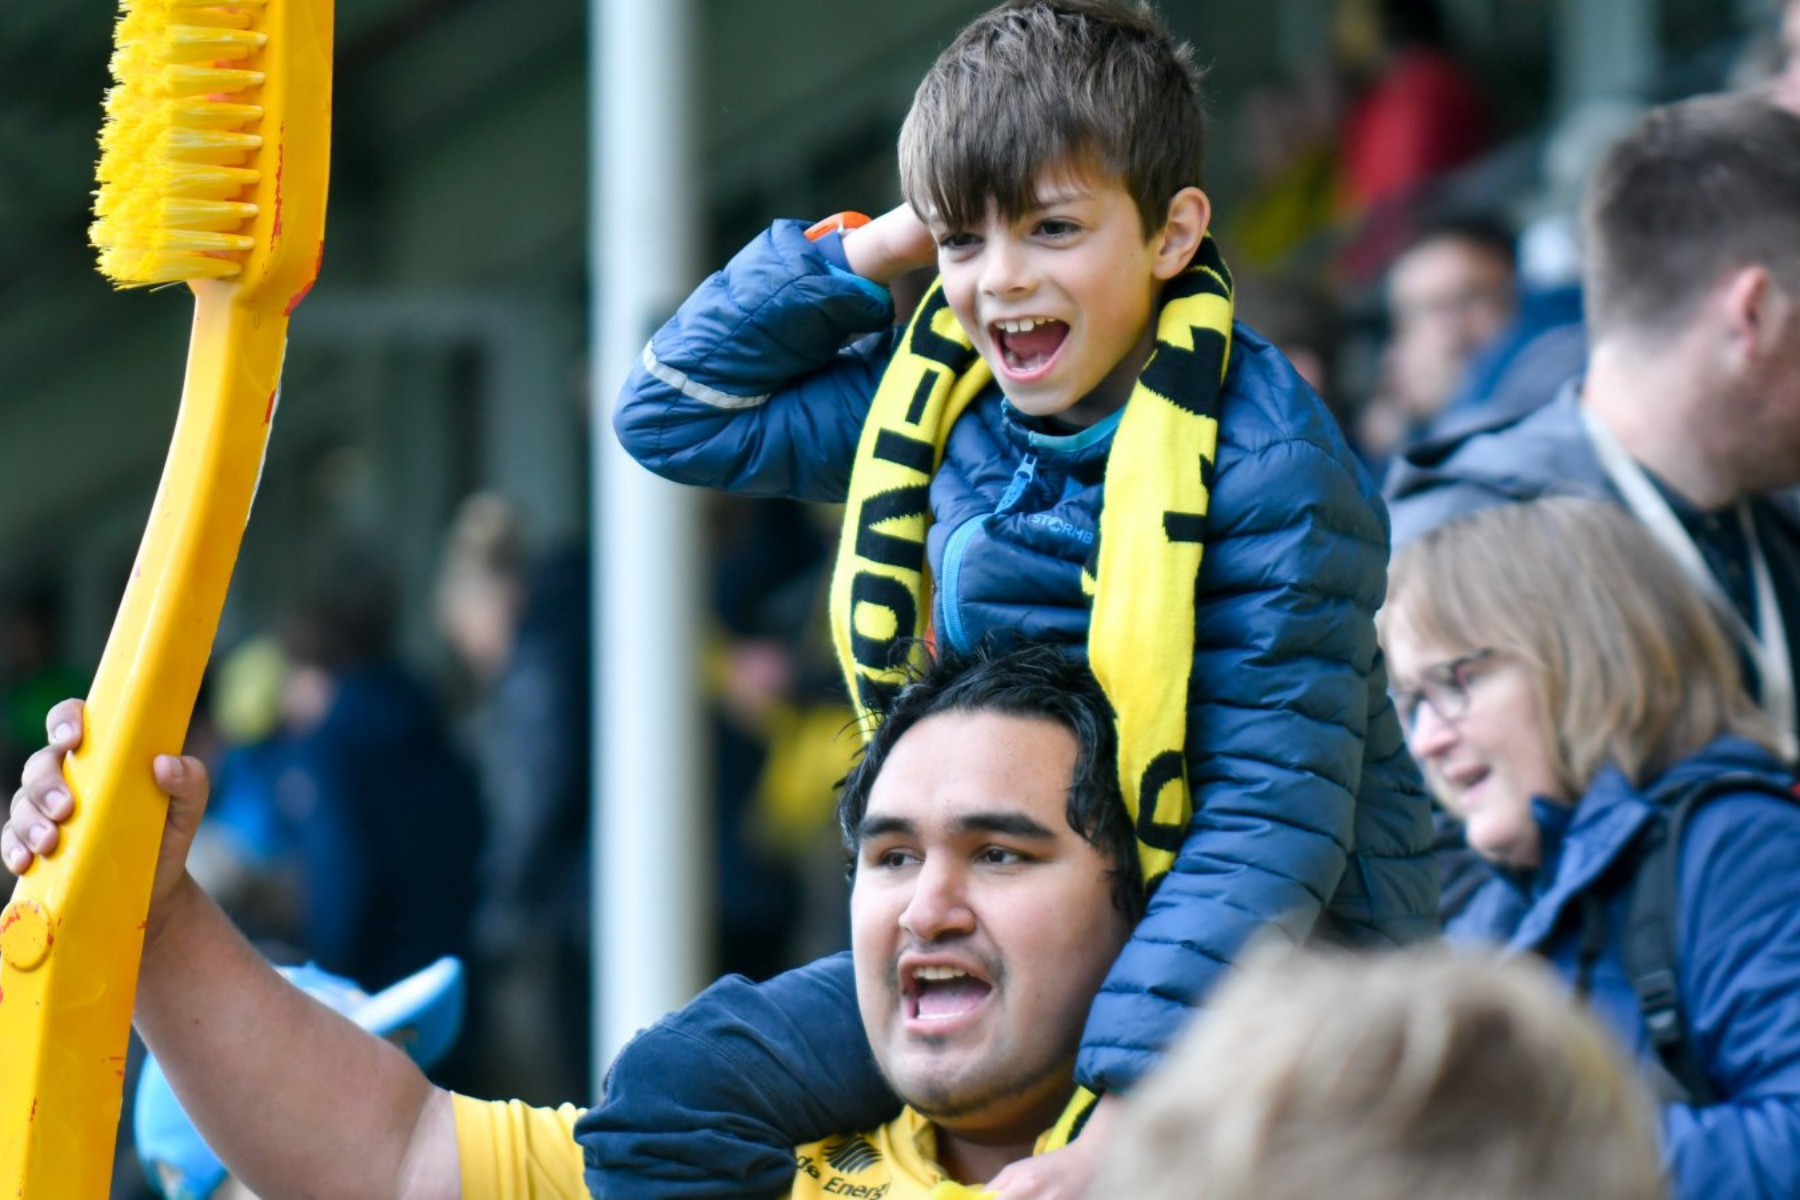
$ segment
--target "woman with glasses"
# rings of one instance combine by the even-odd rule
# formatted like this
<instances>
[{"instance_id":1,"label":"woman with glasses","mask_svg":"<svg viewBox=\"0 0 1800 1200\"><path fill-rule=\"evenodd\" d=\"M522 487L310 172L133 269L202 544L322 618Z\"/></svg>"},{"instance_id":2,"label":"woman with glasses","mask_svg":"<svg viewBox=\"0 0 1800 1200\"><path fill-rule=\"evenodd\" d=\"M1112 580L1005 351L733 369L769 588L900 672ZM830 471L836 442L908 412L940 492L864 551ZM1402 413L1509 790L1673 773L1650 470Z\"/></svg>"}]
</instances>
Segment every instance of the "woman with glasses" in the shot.
<instances>
[{"instance_id":1,"label":"woman with glasses","mask_svg":"<svg viewBox=\"0 0 1800 1200\"><path fill-rule=\"evenodd\" d=\"M1663 1147L1678 1196L1800 1196L1800 803L1792 798L1793 775L1774 755L1775 735L1741 687L1741 665L1703 598L1649 535L1619 509L1592 500L1552 499L1485 510L1435 529L1394 557L1380 630L1408 743L1443 806L1464 823L1467 844L1490 865L1491 874L1447 931L1456 939L1499 943L1546 957L1635 1054L1663 1096ZM1622 945L1633 932L1632 889L1667 806L1683 794L1705 794L1681 825L1670 898L1675 1001L1700 1086L1684 1088L1662 1065Z\"/></svg>"}]
</instances>

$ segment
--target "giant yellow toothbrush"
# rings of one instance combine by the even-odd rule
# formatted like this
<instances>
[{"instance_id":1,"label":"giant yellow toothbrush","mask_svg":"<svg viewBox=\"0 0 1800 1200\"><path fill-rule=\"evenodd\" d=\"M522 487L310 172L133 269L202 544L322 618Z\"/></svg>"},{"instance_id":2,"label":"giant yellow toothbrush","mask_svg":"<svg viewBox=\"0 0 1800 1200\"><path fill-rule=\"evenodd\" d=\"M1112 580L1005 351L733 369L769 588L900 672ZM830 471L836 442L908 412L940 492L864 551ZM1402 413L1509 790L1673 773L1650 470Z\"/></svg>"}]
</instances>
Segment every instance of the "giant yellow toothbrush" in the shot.
<instances>
[{"instance_id":1,"label":"giant yellow toothbrush","mask_svg":"<svg viewBox=\"0 0 1800 1200\"><path fill-rule=\"evenodd\" d=\"M123 0L106 108L92 236L103 273L121 286L187 282L196 305L185 382L171 448L145 534L87 702L86 740L64 769L76 804L59 849L30 867L0 918L0 1200L84 1200L106 1196L149 888L166 807L149 770L155 754L181 748L258 479L276 402L289 315L311 285L322 253L330 122L332 0Z\"/></svg>"}]
</instances>

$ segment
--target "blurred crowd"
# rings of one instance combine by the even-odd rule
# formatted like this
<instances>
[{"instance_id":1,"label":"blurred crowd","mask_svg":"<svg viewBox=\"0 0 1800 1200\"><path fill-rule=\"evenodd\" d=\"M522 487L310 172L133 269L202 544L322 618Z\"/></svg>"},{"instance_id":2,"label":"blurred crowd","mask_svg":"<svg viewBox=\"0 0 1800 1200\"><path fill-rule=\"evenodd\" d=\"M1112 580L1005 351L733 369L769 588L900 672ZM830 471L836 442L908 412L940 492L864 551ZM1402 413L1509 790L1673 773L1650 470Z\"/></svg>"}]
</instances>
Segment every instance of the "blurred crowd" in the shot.
<instances>
[{"instance_id":1,"label":"blurred crowd","mask_svg":"<svg viewBox=\"0 0 1800 1200\"><path fill-rule=\"evenodd\" d=\"M1701 240L1653 209L1625 209L1640 236L1595 258L1595 169L1660 96L1616 96L1566 113L1540 137L1532 178L1503 199L1469 187L1470 171L1506 139L1499 112L1431 5L1362 0L1339 5L1332 66L1258 88L1242 110L1249 192L1221 221L1220 240L1239 280L1240 316L1280 346L1330 406L1369 472L1386 479L1399 555L1383 635L1412 749L1442 798L1447 914L1471 934L1529 942L1533 912L1582 888L1559 849L1593 833L1575 820L1485 806L1517 772L1526 796L1558 796L1577 814L1608 788L1685 765L1702 775L1755 773L1764 792L1793 758L1796 716L1789 624L1800 610L1800 519L1790 513L1800 434L1800 275L1770 261L1770 294L1695 298L1665 312L1613 293L1660 236ZM588 1093L590 1005L589 773L591 760L589 563L582 549L538 544L506 497L468 497L444 534L435 599L438 669L427 674L397 654L393 585L379 562L357 561L305 585L273 626L219 648L190 740L217 780L193 871L273 960L316 964L375 990L452 953L471 964L469 1027L439 1073L458 1091L548 1102ZM827 799L858 745L823 626L837 519L800 503L712 500L707 673L714 752L716 968L761 978L845 945L841 857ZM0 775L15 779L52 701L85 692L84 665L64 661L59 596L15 588L0 600ZM1743 95L1800 112L1800 1L1766 37L1747 46L1729 80ZM1726 1013L1786 1000L1741 980L1694 1002L1719 1076L1772 1051L1725 1033ZM1643 525L1554 503L1511 518L1471 512L1568 490L1619 502ZM1511 655L1527 665L1515 720L1489 718L1477 699ZM1677 356L1689 330L1763 322L1732 351ZM1747 223L1800 228L1800 213L1763 214L1726 180L1724 210ZM1582 980L1601 1008L1638 1003L1616 975ZM1579 560L1602 600L1549 568ZM1521 753L1506 730L1559 730ZM1743 936L1722 898L1714 938ZM1725 128L1742 114L1704 109L1699 117ZM1779 823L1745 800L1743 821ZM1608 961L1603 927L1589 962ZM1716 829L1708 853L1735 852ZM1521 586L1520 564L1546 566Z\"/></svg>"},{"instance_id":2,"label":"blurred crowd","mask_svg":"<svg viewBox=\"0 0 1800 1200\"><path fill-rule=\"evenodd\" d=\"M435 657L402 655L392 563L348 548L298 582L284 610L269 624L217 646L187 740L213 773L213 800L189 861L194 875L273 962L330 973L377 991L454 955L466 964L467 1007L453 1048L435 1053L434 1077L472 1094L514 1095L543 1102L586 1094L591 1066L590 770L592 753L589 559L584 547L535 542L518 505L499 495L478 492L459 505L441 539L432 608ZM712 743L718 909L711 962L759 978L846 944L841 861L827 799L858 745L821 627L835 523L798 504L719 505L711 521L711 632L706 662ZM60 697L85 694L91 665L66 661L62 598L42 586L0 594L1 766L16 779L26 755L43 741L44 714ZM129 1106L115 1176L131 1195L145 1177L132 1162Z\"/></svg>"},{"instance_id":3,"label":"blurred crowd","mask_svg":"<svg viewBox=\"0 0 1800 1200\"><path fill-rule=\"evenodd\" d=\"M1456 46L1439 5L1408 0L1347 0L1333 7L1332 57L1252 88L1236 117L1249 192L1221 216L1222 235L1239 285L1239 315L1277 343L1337 414L1354 448L1379 479L1405 451L1475 425L1499 422L1546 403L1585 363L1578 208L1589 175L1606 150L1654 102L1680 97L1680 84L1645 79L1637 90L1593 97L1531 129L1505 129L1496 89ZM1794 18L1776 19L1747 36L1711 85L1768 94L1779 103L1800 107L1793 57Z\"/></svg>"}]
</instances>

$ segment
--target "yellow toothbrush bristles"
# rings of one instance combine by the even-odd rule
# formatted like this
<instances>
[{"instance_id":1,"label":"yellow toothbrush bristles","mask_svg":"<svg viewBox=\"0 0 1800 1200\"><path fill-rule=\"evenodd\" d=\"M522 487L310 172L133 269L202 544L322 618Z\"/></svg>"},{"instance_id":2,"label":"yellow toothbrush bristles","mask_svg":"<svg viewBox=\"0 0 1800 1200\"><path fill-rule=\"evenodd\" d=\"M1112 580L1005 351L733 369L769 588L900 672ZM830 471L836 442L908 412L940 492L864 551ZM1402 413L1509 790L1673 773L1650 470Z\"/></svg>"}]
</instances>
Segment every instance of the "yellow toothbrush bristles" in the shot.
<instances>
[{"instance_id":1,"label":"yellow toothbrush bristles","mask_svg":"<svg viewBox=\"0 0 1800 1200\"><path fill-rule=\"evenodd\" d=\"M253 28L263 0L208 4L190 0L124 0L111 67L116 84L107 94L91 241L99 251L99 270L120 287L235 276L254 241L246 232L258 209L245 200L259 179L256 157L263 141L258 131L263 109L246 98L263 83L262 73L248 67L267 39Z\"/></svg>"}]
</instances>

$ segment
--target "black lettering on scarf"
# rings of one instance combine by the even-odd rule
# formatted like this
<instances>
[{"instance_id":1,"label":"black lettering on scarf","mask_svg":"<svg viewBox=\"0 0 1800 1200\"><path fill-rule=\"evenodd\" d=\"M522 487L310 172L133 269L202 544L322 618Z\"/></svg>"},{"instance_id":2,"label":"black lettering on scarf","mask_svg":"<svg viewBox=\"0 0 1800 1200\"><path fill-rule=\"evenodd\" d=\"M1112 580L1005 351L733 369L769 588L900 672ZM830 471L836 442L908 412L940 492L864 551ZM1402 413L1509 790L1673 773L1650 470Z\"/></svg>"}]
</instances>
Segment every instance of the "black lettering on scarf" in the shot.
<instances>
[{"instance_id":1,"label":"black lettering on scarf","mask_svg":"<svg viewBox=\"0 0 1800 1200\"><path fill-rule=\"evenodd\" d=\"M1195 347L1191 350L1160 341L1141 375L1141 385L1181 410L1199 416L1216 416L1220 380L1228 345L1226 338L1218 331L1195 327L1190 334Z\"/></svg>"},{"instance_id":2,"label":"black lettering on scarf","mask_svg":"<svg viewBox=\"0 0 1800 1200\"><path fill-rule=\"evenodd\" d=\"M912 638L917 627L917 607L913 594L902 582L887 576L862 570L852 581L849 618L852 657L859 666L870 671L887 671L899 665L904 659L901 642ZM894 616L895 634L882 638L872 637L859 632L857 614L864 604L887 610ZM883 697L892 691L892 685L878 685L865 677L859 677L857 683L864 705L871 707L870 688L875 687L875 696Z\"/></svg>"},{"instance_id":3,"label":"black lettering on scarf","mask_svg":"<svg viewBox=\"0 0 1800 1200\"><path fill-rule=\"evenodd\" d=\"M964 345L939 334L932 328L939 312L949 305L942 289L938 288L929 293L914 320L907 346L909 352L937 363L948 369L955 376L960 376L972 363L977 355L972 345ZM908 413L910 423L917 424L917 418Z\"/></svg>"},{"instance_id":4,"label":"black lettering on scarf","mask_svg":"<svg viewBox=\"0 0 1800 1200\"><path fill-rule=\"evenodd\" d=\"M1146 767L1140 779L1138 792L1139 810L1136 816L1137 836L1144 845L1173 854L1179 850L1187 831L1184 823L1161 823L1156 820L1157 802L1162 789L1172 783L1185 782L1186 770L1183 755L1178 751L1169 750L1158 754Z\"/></svg>"},{"instance_id":5,"label":"black lettering on scarf","mask_svg":"<svg viewBox=\"0 0 1800 1200\"><path fill-rule=\"evenodd\" d=\"M928 501L928 485L918 484L893 489L870 496L861 506L855 550L860 559L917 572L923 551L918 540L880 531L875 526L889 519L922 516Z\"/></svg>"},{"instance_id":6,"label":"black lettering on scarf","mask_svg":"<svg viewBox=\"0 0 1800 1200\"><path fill-rule=\"evenodd\" d=\"M880 429L872 451L873 457L913 470L929 478L934 472L936 453L935 447L931 442L906 435L890 429Z\"/></svg>"},{"instance_id":7,"label":"black lettering on scarf","mask_svg":"<svg viewBox=\"0 0 1800 1200\"><path fill-rule=\"evenodd\" d=\"M1200 514L1171 511L1165 511L1163 519L1165 538L1172 543L1204 544L1205 518Z\"/></svg>"}]
</instances>

